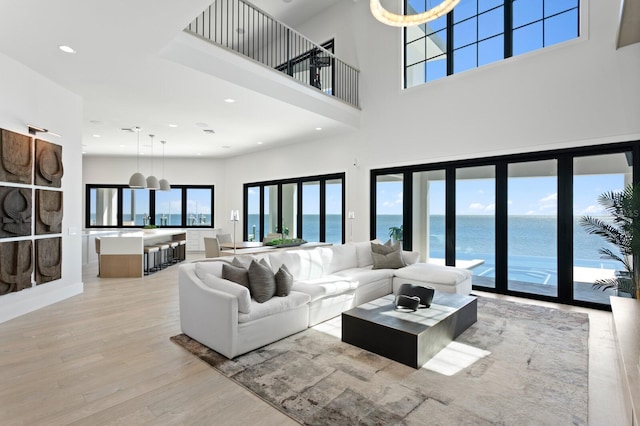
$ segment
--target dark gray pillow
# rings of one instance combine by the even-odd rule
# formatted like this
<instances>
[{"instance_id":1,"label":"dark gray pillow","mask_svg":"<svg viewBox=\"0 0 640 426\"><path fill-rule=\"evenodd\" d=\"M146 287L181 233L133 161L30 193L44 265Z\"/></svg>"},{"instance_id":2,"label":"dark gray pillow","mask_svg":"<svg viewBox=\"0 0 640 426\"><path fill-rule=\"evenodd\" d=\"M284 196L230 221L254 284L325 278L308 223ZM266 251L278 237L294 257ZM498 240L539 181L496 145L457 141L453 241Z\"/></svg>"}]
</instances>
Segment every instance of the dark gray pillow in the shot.
<instances>
[{"instance_id":1,"label":"dark gray pillow","mask_svg":"<svg viewBox=\"0 0 640 426\"><path fill-rule=\"evenodd\" d=\"M253 260L250 265L248 271L251 296L259 303L264 303L273 297L276 293L276 281L272 269L264 262L258 262Z\"/></svg>"},{"instance_id":2,"label":"dark gray pillow","mask_svg":"<svg viewBox=\"0 0 640 426\"><path fill-rule=\"evenodd\" d=\"M292 288L293 282L293 277L284 263L275 275L276 285L276 295L282 297L288 296Z\"/></svg>"},{"instance_id":3,"label":"dark gray pillow","mask_svg":"<svg viewBox=\"0 0 640 426\"><path fill-rule=\"evenodd\" d=\"M397 269L406 266L402 256L402 249L399 242L391 246L384 244L379 244L371 242L371 246L373 262L373 269Z\"/></svg>"},{"instance_id":4,"label":"dark gray pillow","mask_svg":"<svg viewBox=\"0 0 640 426\"><path fill-rule=\"evenodd\" d=\"M223 264L222 269L222 278L237 283L246 287L250 289L249 279L248 272L245 268L231 265L227 264Z\"/></svg>"}]
</instances>

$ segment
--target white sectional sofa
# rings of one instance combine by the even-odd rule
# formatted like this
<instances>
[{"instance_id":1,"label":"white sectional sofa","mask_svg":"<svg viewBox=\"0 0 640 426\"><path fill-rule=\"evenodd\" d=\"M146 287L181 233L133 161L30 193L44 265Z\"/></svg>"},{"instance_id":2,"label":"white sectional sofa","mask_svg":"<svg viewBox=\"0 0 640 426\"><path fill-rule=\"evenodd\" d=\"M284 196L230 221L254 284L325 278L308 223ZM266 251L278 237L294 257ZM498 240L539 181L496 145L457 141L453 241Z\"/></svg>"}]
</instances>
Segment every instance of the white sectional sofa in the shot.
<instances>
[{"instance_id":1,"label":"white sectional sofa","mask_svg":"<svg viewBox=\"0 0 640 426\"><path fill-rule=\"evenodd\" d=\"M284 297L275 296L263 303L259 303L251 297L247 288L222 278L223 265L231 262L232 257L209 259L180 265L178 284L179 288L181 329L185 334L225 356L232 358L293 334L338 315L351 308L394 292L403 283L431 286L440 291L464 294L471 293L471 271L462 269L417 262L419 256L417 252L402 252L402 258L406 266L395 269L374 269L370 241L304 250L275 251L265 255L251 256L256 260L264 259L275 274L285 264L294 281L290 293ZM245 264L251 259L243 255Z\"/></svg>"}]
</instances>

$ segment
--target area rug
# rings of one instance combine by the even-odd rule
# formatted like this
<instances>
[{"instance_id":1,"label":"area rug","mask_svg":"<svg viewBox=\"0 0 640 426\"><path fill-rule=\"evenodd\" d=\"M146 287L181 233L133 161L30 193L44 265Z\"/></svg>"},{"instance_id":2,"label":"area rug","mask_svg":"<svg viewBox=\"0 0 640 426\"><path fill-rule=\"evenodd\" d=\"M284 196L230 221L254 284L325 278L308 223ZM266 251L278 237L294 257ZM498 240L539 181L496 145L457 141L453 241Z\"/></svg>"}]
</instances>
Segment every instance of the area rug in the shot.
<instances>
[{"instance_id":1,"label":"area rug","mask_svg":"<svg viewBox=\"0 0 640 426\"><path fill-rule=\"evenodd\" d=\"M303 425L586 425L588 409L588 315L489 298L479 297L478 302L478 321L422 368L417 370L342 342L340 338L340 316L334 319L249 353L230 360L182 334L170 339Z\"/></svg>"}]
</instances>

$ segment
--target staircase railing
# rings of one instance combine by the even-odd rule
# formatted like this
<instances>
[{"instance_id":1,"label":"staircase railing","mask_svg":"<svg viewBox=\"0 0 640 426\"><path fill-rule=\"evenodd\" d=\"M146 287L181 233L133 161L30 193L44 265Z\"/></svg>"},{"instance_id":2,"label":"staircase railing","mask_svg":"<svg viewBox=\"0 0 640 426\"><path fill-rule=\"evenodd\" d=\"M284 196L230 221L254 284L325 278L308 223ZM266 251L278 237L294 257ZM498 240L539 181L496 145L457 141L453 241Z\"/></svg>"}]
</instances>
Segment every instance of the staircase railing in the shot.
<instances>
[{"instance_id":1,"label":"staircase railing","mask_svg":"<svg viewBox=\"0 0 640 426\"><path fill-rule=\"evenodd\" d=\"M359 97L358 88L359 70L339 59L325 47L333 49L333 42L327 43L324 47L316 44L294 30L243 0L217 0L190 23L186 31L229 49L286 74L303 83L312 86L353 106L359 107Z\"/></svg>"}]
</instances>

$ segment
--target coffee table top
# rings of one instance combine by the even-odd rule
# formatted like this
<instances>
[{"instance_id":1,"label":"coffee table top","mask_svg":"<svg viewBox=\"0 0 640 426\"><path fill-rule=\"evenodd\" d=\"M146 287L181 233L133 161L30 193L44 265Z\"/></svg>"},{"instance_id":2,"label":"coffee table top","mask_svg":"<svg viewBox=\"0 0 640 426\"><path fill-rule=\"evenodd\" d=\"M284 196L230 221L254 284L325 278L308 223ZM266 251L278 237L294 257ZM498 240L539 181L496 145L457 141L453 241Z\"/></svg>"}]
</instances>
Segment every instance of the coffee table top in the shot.
<instances>
[{"instance_id":1,"label":"coffee table top","mask_svg":"<svg viewBox=\"0 0 640 426\"><path fill-rule=\"evenodd\" d=\"M432 302L429 308L419 309L415 312L397 311L394 304L395 295L391 294L343 312L343 316L345 315L371 322L412 334L419 334L453 314L461 308L475 301L477 297L436 291Z\"/></svg>"}]
</instances>

